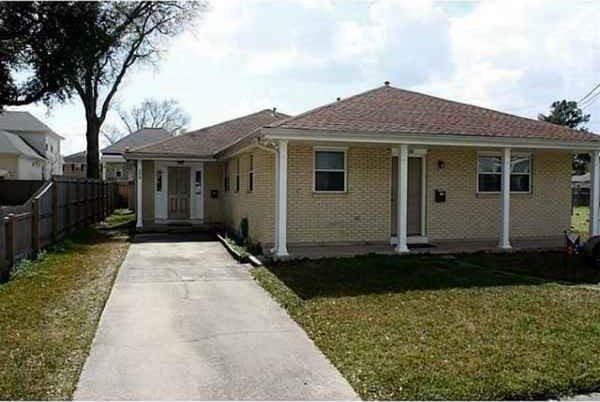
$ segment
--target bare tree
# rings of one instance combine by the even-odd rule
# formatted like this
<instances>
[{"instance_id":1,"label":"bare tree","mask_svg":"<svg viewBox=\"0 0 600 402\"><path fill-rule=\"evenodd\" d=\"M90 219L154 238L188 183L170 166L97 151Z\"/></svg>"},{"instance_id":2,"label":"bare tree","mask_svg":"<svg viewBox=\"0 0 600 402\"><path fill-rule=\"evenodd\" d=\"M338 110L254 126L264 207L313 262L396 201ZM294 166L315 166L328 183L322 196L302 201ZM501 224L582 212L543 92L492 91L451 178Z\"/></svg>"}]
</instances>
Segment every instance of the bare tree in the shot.
<instances>
[{"instance_id":1,"label":"bare tree","mask_svg":"<svg viewBox=\"0 0 600 402\"><path fill-rule=\"evenodd\" d=\"M123 130L116 126L112 125L106 125L101 129L101 133L105 140L111 145L115 143L122 138L128 134L128 132Z\"/></svg>"},{"instance_id":2,"label":"bare tree","mask_svg":"<svg viewBox=\"0 0 600 402\"><path fill-rule=\"evenodd\" d=\"M169 99L161 101L154 99L146 99L139 105L134 107L129 111L119 109L118 111L121 121L128 132L131 133L144 128L162 128L174 135L184 132L190 120L189 116L179 105L177 101L173 99Z\"/></svg>"}]
</instances>

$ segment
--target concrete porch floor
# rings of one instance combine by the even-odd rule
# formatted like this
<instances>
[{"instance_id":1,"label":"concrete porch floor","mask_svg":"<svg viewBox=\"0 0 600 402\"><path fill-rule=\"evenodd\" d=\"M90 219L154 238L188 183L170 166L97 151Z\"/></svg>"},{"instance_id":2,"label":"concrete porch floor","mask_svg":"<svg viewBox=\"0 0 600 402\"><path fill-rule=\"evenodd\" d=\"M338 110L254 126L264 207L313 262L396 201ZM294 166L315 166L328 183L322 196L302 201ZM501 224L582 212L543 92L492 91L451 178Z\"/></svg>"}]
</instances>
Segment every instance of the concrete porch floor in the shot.
<instances>
[{"instance_id":1,"label":"concrete porch floor","mask_svg":"<svg viewBox=\"0 0 600 402\"><path fill-rule=\"evenodd\" d=\"M565 250L565 241L561 236L556 238L516 239L511 241L512 249L499 249L497 240L483 241L448 241L430 242L431 247L416 246L409 244L410 254L419 255L433 254L431 255L458 254L484 252L498 253L503 252ZM395 254L394 246L382 243L365 243L359 244L329 245L325 244L319 245L291 245L287 248L291 258L307 258L312 259L336 257L349 257L373 253L380 254Z\"/></svg>"}]
</instances>

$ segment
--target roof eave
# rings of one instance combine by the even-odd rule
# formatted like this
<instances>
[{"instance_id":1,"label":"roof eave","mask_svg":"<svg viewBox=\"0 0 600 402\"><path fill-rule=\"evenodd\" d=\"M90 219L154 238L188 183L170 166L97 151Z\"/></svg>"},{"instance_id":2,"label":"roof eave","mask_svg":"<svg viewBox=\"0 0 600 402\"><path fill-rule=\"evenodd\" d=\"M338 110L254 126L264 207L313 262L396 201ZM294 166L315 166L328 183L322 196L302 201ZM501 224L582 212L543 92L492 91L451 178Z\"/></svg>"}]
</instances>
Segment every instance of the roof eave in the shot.
<instances>
[{"instance_id":1,"label":"roof eave","mask_svg":"<svg viewBox=\"0 0 600 402\"><path fill-rule=\"evenodd\" d=\"M161 153L129 152L125 152L123 155L126 160L181 160L200 161L205 162L216 161L216 159L211 155L178 154L172 153Z\"/></svg>"},{"instance_id":2,"label":"roof eave","mask_svg":"<svg viewBox=\"0 0 600 402\"><path fill-rule=\"evenodd\" d=\"M462 146L495 148L506 147L544 149L559 149L577 151L582 151L600 150L600 136L598 141L574 140L564 140L518 137L500 137L446 134L415 133L397 132L369 132L284 128L263 128L263 138L270 140L293 140L300 141L373 143L384 144L400 144L430 146Z\"/></svg>"}]
</instances>

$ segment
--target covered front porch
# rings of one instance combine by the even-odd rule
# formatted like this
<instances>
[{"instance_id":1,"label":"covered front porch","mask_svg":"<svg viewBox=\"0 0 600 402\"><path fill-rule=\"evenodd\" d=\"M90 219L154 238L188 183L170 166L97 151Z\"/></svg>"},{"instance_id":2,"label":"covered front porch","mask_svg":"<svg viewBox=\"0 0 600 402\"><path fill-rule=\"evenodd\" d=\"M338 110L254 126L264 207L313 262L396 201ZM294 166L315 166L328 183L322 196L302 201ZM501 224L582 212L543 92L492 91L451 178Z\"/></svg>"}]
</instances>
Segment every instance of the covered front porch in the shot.
<instances>
[{"instance_id":1,"label":"covered front porch","mask_svg":"<svg viewBox=\"0 0 600 402\"><path fill-rule=\"evenodd\" d=\"M374 253L447 254L559 249L564 248L564 231L570 229L570 178L572 153L584 151L575 144L546 144L511 140L482 141L412 140L408 143L352 139L345 142L321 141L304 133L302 138L276 133L265 135L275 152L276 221L275 244L268 252L275 258L313 258L350 256ZM343 168L334 165L331 171L341 171L345 178L339 190L327 195L315 188L319 169L316 153L320 150L344 152ZM590 233L598 235L598 206L600 202L600 160L598 152L590 149L592 179ZM308 180L299 178L298 166L307 162L292 154L306 152L311 150L313 188L308 191L299 187ZM336 219L320 223L309 211L320 217L328 207ZM317 228L315 241L310 241L310 230L303 227L305 220ZM332 227L339 226L328 239L320 231L323 226ZM358 198L365 208L348 207L351 197ZM388 172L383 181L376 177L375 170ZM350 216L343 221L338 212L346 210ZM371 161L376 158L387 162L377 166ZM381 193L386 193L389 198L386 204ZM357 238L363 232L367 233L364 239ZM375 154L363 150L378 149ZM352 241L339 241L350 236ZM373 227L379 225L379 230L368 230Z\"/></svg>"}]
</instances>

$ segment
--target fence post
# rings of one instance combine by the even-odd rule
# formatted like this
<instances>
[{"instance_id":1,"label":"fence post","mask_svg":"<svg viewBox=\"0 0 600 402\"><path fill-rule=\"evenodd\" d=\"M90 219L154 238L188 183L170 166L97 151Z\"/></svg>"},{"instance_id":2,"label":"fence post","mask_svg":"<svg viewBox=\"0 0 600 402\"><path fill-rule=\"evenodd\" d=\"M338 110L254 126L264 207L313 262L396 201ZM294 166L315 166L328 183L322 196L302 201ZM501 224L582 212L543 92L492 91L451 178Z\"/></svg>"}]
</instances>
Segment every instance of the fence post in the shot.
<instances>
[{"instance_id":1,"label":"fence post","mask_svg":"<svg viewBox=\"0 0 600 402\"><path fill-rule=\"evenodd\" d=\"M8 244L8 218L0 216L0 225L5 226L3 234L6 247L4 255L0 255L0 284L9 280L11 263L8 258L9 251Z\"/></svg>"},{"instance_id":2,"label":"fence post","mask_svg":"<svg viewBox=\"0 0 600 402\"><path fill-rule=\"evenodd\" d=\"M32 201L31 231L32 240L32 258L36 259L40 249L40 227L39 223L40 219L39 206L39 201L34 198Z\"/></svg>"},{"instance_id":3,"label":"fence post","mask_svg":"<svg viewBox=\"0 0 600 402\"><path fill-rule=\"evenodd\" d=\"M53 180L52 187L52 234L53 240L55 243L58 239L59 216L58 211L58 182L55 180Z\"/></svg>"},{"instance_id":4,"label":"fence post","mask_svg":"<svg viewBox=\"0 0 600 402\"><path fill-rule=\"evenodd\" d=\"M9 265L9 269L15 264L16 250L16 228L14 214L10 213L7 217L6 237L7 239L6 245L8 265Z\"/></svg>"}]
</instances>

